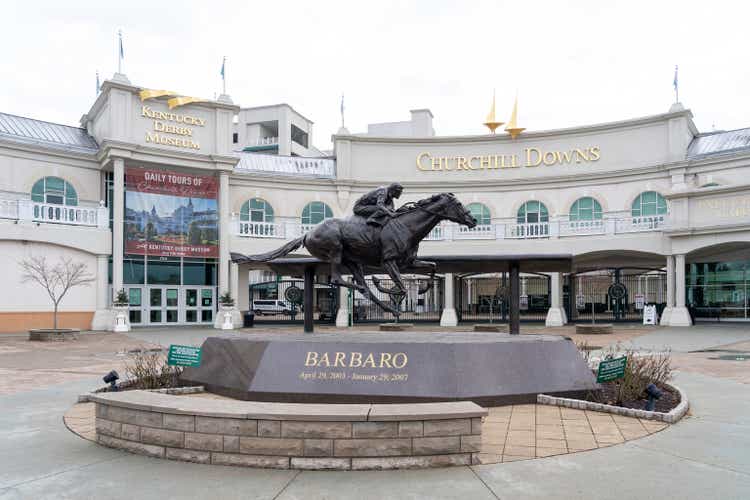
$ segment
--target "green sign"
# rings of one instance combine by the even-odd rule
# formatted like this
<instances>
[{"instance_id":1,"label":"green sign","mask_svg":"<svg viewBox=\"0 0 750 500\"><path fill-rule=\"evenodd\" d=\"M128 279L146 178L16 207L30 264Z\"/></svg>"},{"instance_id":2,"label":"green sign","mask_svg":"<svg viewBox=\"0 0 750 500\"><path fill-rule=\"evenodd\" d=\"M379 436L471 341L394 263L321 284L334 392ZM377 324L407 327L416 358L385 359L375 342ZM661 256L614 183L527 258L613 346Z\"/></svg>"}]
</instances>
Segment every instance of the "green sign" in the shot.
<instances>
[{"instance_id":1,"label":"green sign","mask_svg":"<svg viewBox=\"0 0 750 500\"><path fill-rule=\"evenodd\" d=\"M600 362L597 376L597 382L599 383L613 381L624 377L627 361L627 357L623 355L623 357L611 359L603 360Z\"/></svg>"},{"instance_id":2,"label":"green sign","mask_svg":"<svg viewBox=\"0 0 750 500\"><path fill-rule=\"evenodd\" d=\"M174 366L182 366L195 367L200 366L201 360L201 348L197 347L180 345L170 345L168 356L168 364Z\"/></svg>"}]
</instances>

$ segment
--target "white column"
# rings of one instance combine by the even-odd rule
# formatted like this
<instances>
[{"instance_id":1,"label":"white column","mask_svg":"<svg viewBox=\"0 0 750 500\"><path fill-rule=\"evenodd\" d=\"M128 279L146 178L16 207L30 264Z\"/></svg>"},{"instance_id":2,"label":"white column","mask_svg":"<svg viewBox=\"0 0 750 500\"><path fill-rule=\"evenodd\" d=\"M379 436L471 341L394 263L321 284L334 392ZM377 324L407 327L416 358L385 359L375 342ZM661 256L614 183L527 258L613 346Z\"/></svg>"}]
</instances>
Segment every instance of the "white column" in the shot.
<instances>
[{"instance_id":1,"label":"white column","mask_svg":"<svg viewBox=\"0 0 750 500\"><path fill-rule=\"evenodd\" d=\"M340 285L339 290L339 306L336 318L336 326L340 328L345 328L349 326L349 289Z\"/></svg>"},{"instance_id":2,"label":"white column","mask_svg":"<svg viewBox=\"0 0 750 500\"><path fill-rule=\"evenodd\" d=\"M666 270L667 290L666 305L662 313L660 321L660 325L670 325L670 318L674 307L675 283L675 272L674 257L669 254L666 258Z\"/></svg>"},{"instance_id":3,"label":"white column","mask_svg":"<svg viewBox=\"0 0 750 500\"><path fill-rule=\"evenodd\" d=\"M237 288L236 305L239 310L243 312L251 308L249 301L249 270L238 265L238 277L237 281L238 283Z\"/></svg>"},{"instance_id":4,"label":"white column","mask_svg":"<svg viewBox=\"0 0 750 500\"><path fill-rule=\"evenodd\" d=\"M551 305L548 311L545 323L546 326L563 326L566 322L566 315L562 306L563 282L561 273L550 273L550 297Z\"/></svg>"},{"instance_id":5,"label":"white column","mask_svg":"<svg viewBox=\"0 0 750 500\"><path fill-rule=\"evenodd\" d=\"M96 309L92 319L91 330L106 330L110 329L112 321L112 312L108 309L109 303L108 280L108 265L109 255L97 255L96 282Z\"/></svg>"},{"instance_id":6,"label":"white column","mask_svg":"<svg viewBox=\"0 0 750 500\"><path fill-rule=\"evenodd\" d=\"M229 276L229 173L226 171L221 171L219 175L219 281L219 293L224 295L229 289L229 284L228 280Z\"/></svg>"},{"instance_id":7,"label":"white column","mask_svg":"<svg viewBox=\"0 0 750 500\"><path fill-rule=\"evenodd\" d=\"M124 246L123 242L124 232L124 195L125 183L124 160L120 158L115 158L113 164L114 176L113 199L112 253L113 259L112 276L113 296L123 288L123 258Z\"/></svg>"},{"instance_id":8,"label":"white column","mask_svg":"<svg viewBox=\"0 0 750 500\"><path fill-rule=\"evenodd\" d=\"M229 267L229 271L230 291L232 296L235 300L235 304L239 309L239 305L237 302L239 295L239 265L233 262L230 262Z\"/></svg>"},{"instance_id":9,"label":"white column","mask_svg":"<svg viewBox=\"0 0 750 500\"><path fill-rule=\"evenodd\" d=\"M685 254L679 254L675 256L675 304L669 318L669 326L692 326L692 321L685 304Z\"/></svg>"},{"instance_id":10,"label":"white column","mask_svg":"<svg viewBox=\"0 0 750 500\"><path fill-rule=\"evenodd\" d=\"M445 285L444 298L445 305L441 315L440 326L449 327L457 326L458 321L454 301L454 277L453 273L446 273L444 281Z\"/></svg>"}]
</instances>

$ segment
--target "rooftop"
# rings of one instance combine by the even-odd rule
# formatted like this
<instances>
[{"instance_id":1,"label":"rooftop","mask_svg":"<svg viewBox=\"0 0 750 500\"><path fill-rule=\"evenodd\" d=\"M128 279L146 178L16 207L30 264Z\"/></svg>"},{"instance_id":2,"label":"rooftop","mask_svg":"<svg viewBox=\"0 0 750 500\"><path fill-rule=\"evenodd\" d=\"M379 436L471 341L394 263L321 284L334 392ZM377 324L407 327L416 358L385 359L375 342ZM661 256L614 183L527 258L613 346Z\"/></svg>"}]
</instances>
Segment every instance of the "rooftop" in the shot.
<instances>
[{"instance_id":1,"label":"rooftop","mask_svg":"<svg viewBox=\"0 0 750 500\"><path fill-rule=\"evenodd\" d=\"M688 149L687 154L688 159L703 157L715 154L725 154L745 150L750 150L750 128L744 128L730 131L720 131L700 134L693 139Z\"/></svg>"},{"instance_id":2,"label":"rooftop","mask_svg":"<svg viewBox=\"0 0 750 500\"><path fill-rule=\"evenodd\" d=\"M21 142L44 145L79 152L93 153L99 149L95 140L89 135L85 129L28 118L0 112L0 138L6 138Z\"/></svg>"}]
</instances>

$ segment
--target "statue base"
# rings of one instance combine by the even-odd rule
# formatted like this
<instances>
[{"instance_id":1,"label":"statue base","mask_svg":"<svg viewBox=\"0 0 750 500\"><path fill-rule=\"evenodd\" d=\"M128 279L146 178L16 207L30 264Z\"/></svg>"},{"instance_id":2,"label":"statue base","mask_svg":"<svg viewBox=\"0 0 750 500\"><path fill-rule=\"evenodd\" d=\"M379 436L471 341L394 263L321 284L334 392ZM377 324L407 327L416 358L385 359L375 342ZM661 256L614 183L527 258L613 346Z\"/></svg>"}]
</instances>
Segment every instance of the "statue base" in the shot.
<instances>
[{"instance_id":1,"label":"statue base","mask_svg":"<svg viewBox=\"0 0 750 500\"><path fill-rule=\"evenodd\" d=\"M570 339L558 336L504 334L461 332L412 332L395 333L379 332L303 334L248 334L241 338L211 337L202 345L202 364L198 367L186 367L181 377L182 382L205 386L208 391L239 399L263 401L340 403L349 402L420 402L469 400L484 405L532 403L540 393L562 396L579 396L598 387L591 371Z\"/></svg>"}]
</instances>

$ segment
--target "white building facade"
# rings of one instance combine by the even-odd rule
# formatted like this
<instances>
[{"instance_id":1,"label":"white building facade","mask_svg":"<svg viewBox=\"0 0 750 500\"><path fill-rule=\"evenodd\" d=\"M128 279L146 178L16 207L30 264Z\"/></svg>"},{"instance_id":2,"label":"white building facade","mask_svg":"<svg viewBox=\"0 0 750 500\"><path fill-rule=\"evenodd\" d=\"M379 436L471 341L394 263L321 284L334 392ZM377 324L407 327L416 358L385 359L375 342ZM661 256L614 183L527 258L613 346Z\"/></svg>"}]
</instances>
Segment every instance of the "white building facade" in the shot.
<instances>
[{"instance_id":1,"label":"white building facade","mask_svg":"<svg viewBox=\"0 0 750 500\"><path fill-rule=\"evenodd\" d=\"M120 74L104 83L101 92L78 129L0 113L0 248L5 258L0 265L7 286L0 288L0 331L18 331L51 325L51 304L38 285L22 282L19 261L39 254L54 262L63 257L84 263L96 281L90 286L73 289L61 304L61 326L103 330L112 327L112 296L122 288L129 297L128 315L132 326L214 324L219 295L230 291L240 311L251 309L255 300L285 300L277 278L250 286L248 271L230 263L230 252L250 254L272 250L328 217L347 216L360 195L378 186L398 180L406 188L399 202L414 201L437 192L454 192L480 222L472 231L449 224L439 225L419 249L423 255L487 255L572 254L574 270L569 274L527 274L522 279L522 318L558 325L571 321L640 319L644 304L657 304L663 325L689 325L695 320L750 320L750 129L700 134L690 112L677 103L665 114L590 126L522 134L514 140L505 135L435 137L429 110L413 110L411 122L373 125L367 134L351 134L344 128L334 135L334 155L324 155L312 146L312 123L287 105L240 109L225 95L214 101L201 101L136 87ZM505 320L505 275L443 276L428 297L410 297L404 307L414 319L441 322ZM320 319L345 324L350 311L355 322L376 318L360 296L351 301L322 285L320 303L334 295L329 305L320 308Z\"/></svg>"}]
</instances>

